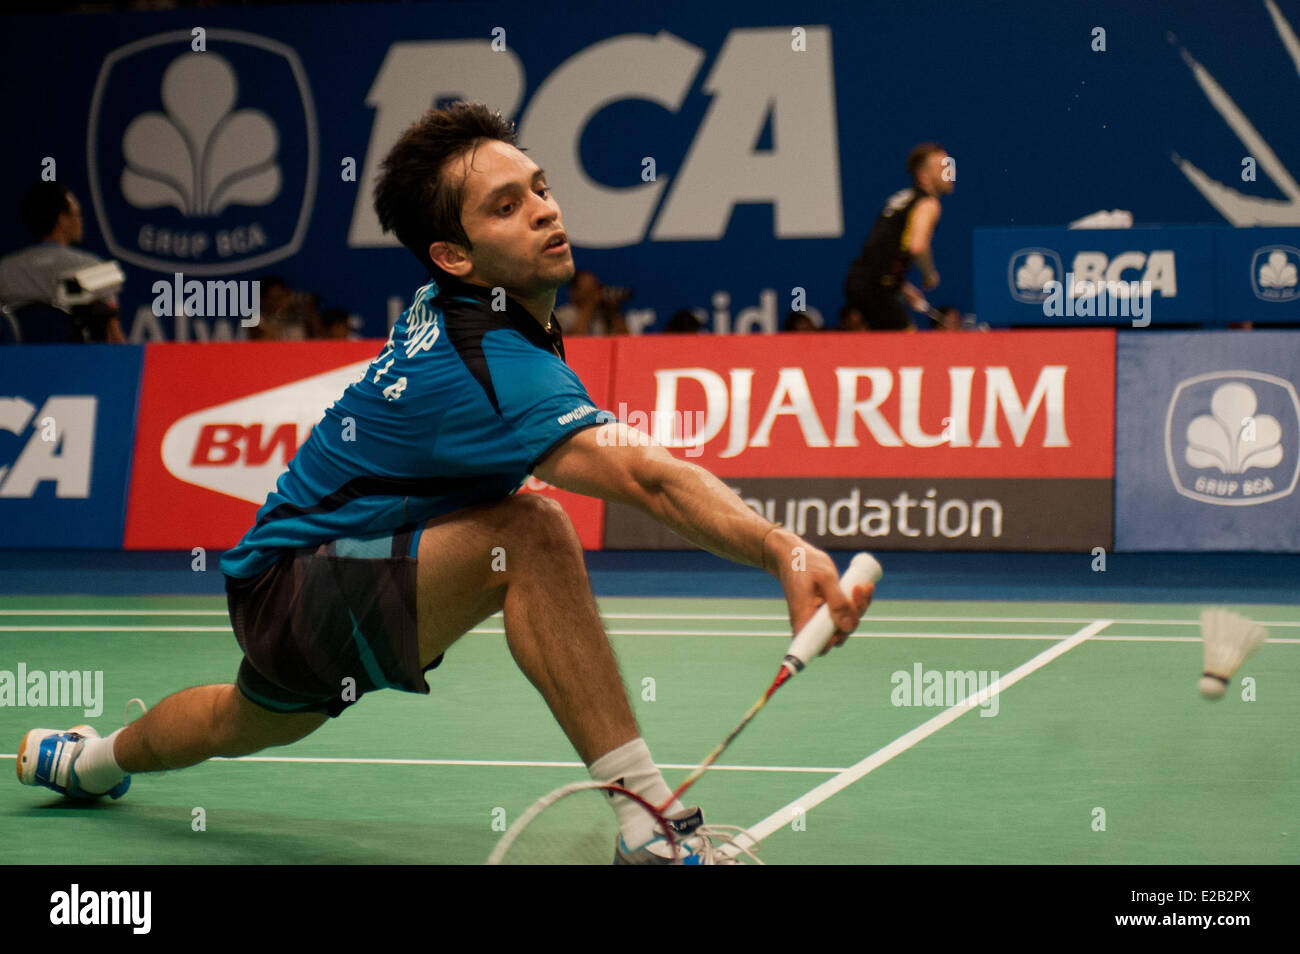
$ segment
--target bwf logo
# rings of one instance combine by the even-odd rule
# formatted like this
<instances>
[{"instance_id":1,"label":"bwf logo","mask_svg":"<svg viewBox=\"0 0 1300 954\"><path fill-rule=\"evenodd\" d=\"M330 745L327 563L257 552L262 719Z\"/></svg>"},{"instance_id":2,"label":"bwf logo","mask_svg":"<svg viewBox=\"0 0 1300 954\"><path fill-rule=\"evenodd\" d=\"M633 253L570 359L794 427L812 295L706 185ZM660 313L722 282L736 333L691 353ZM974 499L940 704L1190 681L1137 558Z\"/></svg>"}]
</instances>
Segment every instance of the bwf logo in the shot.
<instances>
[{"instance_id":1,"label":"bwf logo","mask_svg":"<svg viewBox=\"0 0 1300 954\"><path fill-rule=\"evenodd\" d=\"M169 32L125 45L106 56L92 97L88 147L91 196L107 246L115 258L158 271L210 275L258 269L298 252L306 232L315 195L318 148L314 108L302 65L293 48L247 32L215 29L207 31L203 50L194 50L190 31ZM281 150L283 142L302 143L302 149Z\"/></svg>"},{"instance_id":2,"label":"bwf logo","mask_svg":"<svg viewBox=\"0 0 1300 954\"><path fill-rule=\"evenodd\" d=\"M168 426L160 447L161 460L170 474L181 481L260 505L275 486L278 478L325 412L350 384L358 382L370 368L370 360L349 365L187 414Z\"/></svg>"},{"instance_id":3,"label":"bwf logo","mask_svg":"<svg viewBox=\"0 0 1300 954\"><path fill-rule=\"evenodd\" d=\"M1214 505L1241 506L1260 504L1290 496L1300 478L1300 397L1289 380L1248 370L1209 373L1183 380L1175 388L1166 417L1165 450L1170 475L1178 494Z\"/></svg>"}]
</instances>

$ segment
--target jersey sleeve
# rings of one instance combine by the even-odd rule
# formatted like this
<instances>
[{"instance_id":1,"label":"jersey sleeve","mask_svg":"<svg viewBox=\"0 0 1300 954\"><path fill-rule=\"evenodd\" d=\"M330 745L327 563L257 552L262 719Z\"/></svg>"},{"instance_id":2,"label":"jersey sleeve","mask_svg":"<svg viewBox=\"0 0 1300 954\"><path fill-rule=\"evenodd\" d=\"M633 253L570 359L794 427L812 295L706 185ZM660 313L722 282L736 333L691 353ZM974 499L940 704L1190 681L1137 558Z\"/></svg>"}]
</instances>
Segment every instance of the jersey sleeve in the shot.
<instances>
[{"instance_id":1,"label":"jersey sleeve","mask_svg":"<svg viewBox=\"0 0 1300 954\"><path fill-rule=\"evenodd\" d=\"M514 330L498 330L483 336L482 345L500 415L524 451L530 471L553 450L575 433L589 427L615 420L615 415L597 407L579 378L556 354L536 347Z\"/></svg>"}]
</instances>

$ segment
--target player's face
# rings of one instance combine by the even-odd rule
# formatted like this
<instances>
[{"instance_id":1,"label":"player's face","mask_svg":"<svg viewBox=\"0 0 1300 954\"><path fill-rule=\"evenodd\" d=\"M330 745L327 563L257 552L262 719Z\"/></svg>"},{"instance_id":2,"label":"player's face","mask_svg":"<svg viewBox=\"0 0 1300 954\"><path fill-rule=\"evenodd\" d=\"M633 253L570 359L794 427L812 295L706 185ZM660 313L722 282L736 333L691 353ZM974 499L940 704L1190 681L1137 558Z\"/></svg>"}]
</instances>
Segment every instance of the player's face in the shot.
<instances>
[{"instance_id":1,"label":"player's face","mask_svg":"<svg viewBox=\"0 0 1300 954\"><path fill-rule=\"evenodd\" d=\"M474 268L463 278L505 288L510 293L526 297L553 291L572 279L575 269L559 207L546 184L544 171L518 149L501 141L486 141L457 161L466 176L462 223L473 247L466 253Z\"/></svg>"},{"instance_id":2,"label":"player's face","mask_svg":"<svg viewBox=\"0 0 1300 954\"><path fill-rule=\"evenodd\" d=\"M67 207L62 215L66 222L66 231L71 244L79 244L84 236L84 224L80 205L74 195L69 193L67 197Z\"/></svg>"},{"instance_id":3,"label":"player's face","mask_svg":"<svg viewBox=\"0 0 1300 954\"><path fill-rule=\"evenodd\" d=\"M930 154L927 158L925 166L930 185L930 191L936 195L947 195L953 192L955 185L955 164L946 152L936 152Z\"/></svg>"}]
</instances>

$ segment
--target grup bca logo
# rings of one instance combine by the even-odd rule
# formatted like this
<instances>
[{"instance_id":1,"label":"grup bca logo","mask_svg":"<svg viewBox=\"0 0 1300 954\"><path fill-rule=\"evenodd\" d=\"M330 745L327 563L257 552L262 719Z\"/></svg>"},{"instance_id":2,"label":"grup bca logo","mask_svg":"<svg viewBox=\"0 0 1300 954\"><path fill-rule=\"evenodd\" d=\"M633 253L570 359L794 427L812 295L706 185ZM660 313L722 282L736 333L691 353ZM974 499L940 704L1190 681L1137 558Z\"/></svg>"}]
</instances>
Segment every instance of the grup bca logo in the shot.
<instances>
[{"instance_id":1,"label":"grup bca logo","mask_svg":"<svg viewBox=\"0 0 1300 954\"><path fill-rule=\"evenodd\" d=\"M1215 505L1240 506L1260 504L1290 496L1300 478L1300 401L1293 383L1272 375L1249 371L1223 371L1185 379L1176 386L1167 413L1165 437L1167 465L1176 490L1184 496Z\"/></svg>"},{"instance_id":2,"label":"grup bca logo","mask_svg":"<svg viewBox=\"0 0 1300 954\"><path fill-rule=\"evenodd\" d=\"M281 43L239 30L207 30L203 50L194 51L189 31L176 31L145 38L112 51L104 60L94 89L88 131L88 162L91 196L105 241L114 257L153 270L201 275L223 275L261 268L296 253L305 237L316 190L318 145L315 111L305 72L295 50Z\"/></svg>"},{"instance_id":3,"label":"grup bca logo","mask_svg":"<svg viewBox=\"0 0 1300 954\"><path fill-rule=\"evenodd\" d=\"M1050 282L1063 280L1063 268L1059 254L1054 250L1043 248L1026 248L1014 252L1010 259L1008 270L1008 280L1011 297L1016 301L1032 304L1042 304L1050 294L1046 286Z\"/></svg>"},{"instance_id":4,"label":"grup bca logo","mask_svg":"<svg viewBox=\"0 0 1300 954\"><path fill-rule=\"evenodd\" d=\"M1275 245L1260 248L1253 254L1251 266L1252 287L1256 296L1262 300L1274 302L1287 302L1300 299L1300 277L1297 272L1300 261L1300 249L1289 246Z\"/></svg>"}]
</instances>

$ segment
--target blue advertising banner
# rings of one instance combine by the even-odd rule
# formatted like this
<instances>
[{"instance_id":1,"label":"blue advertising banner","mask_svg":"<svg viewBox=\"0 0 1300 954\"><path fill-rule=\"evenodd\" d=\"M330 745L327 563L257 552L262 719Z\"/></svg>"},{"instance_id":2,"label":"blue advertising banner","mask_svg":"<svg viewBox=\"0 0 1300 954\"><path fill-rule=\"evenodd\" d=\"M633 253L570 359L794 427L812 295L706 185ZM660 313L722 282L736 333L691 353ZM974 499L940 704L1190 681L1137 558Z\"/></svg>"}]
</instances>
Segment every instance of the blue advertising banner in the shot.
<instances>
[{"instance_id":1,"label":"blue advertising banner","mask_svg":"<svg viewBox=\"0 0 1300 954\"><path fill-rule=\"evenodd\" d=\"M1237 322L1278 323L1300 323L1300 229L1222 229L1217 236L1218 252L1218 309L1223 319Z\"/></svg>"},{"instance_id":2,"label":"blue advertising banner","mask_svg":"<svg viewBox=\"0 0 1300 954\"><path fill-rule=\"evenodd\" d=\"M1067 223L1100 210L1129 209L1138 223L1300 227L1300 124L1293 123L1300 1L1104 0L1083 4L937 2L926 6L766 0L609 5L586 0L563 5L469 2L211 8L6 17L0 71L8 135L0 161L0 254L30 243L17 220L23 184L45 177L69 184L85 211L85 249L124 266L123 325L131 341L243 337L232 289L212 286L279 275L300 298L352 314L357 332L382 337L425 276L414 257L381 230L371 202L374 179L388 148L426 108L460 98L484 100L518 123L521 146L547 171L579 266L627 292L627 323L633 331L659 330L676 309L697 309L711 331L772 331L792 308L835 324L847 270L888 198L908 185L905 157L918 142L939 141L956 161L932 249L941 281L929 300L971 311L976 283L970 252L974 228ZM1157 292L1154 320L1193 320L1213 303L1203 298L1195 240L1174 248L1178 293ZM1097 251L1089 267L1156 284L1165 244L1132 243L1124 241L1057 252ZM979 279L1006 284L1008 261L997 255L997 267ZM187 314L175 319L173 287L184 287ZM204 282L207 297L190 294L188 282Z\"/></svg>"},{"instance_id":3,"label":"blue advertising banner","mask_svg":"<svg viewBox=\"0 0 1300 954\"><path fill-rule=\"evenodd\" d=\"M1135 331L1118 334L1116 424L1116 549L1124 551L1173 550L1243 550L1300 552L1300 395L1300 332L1239 331L1153 334Z\"/></svg>"},{"instance_id":4,"label":"blue advertising banner","mask_svg":"<svg viewBox=\"0 0 1300 954\"><path fill-rule=\"evenodd\" d=\"M144 349L139 346L103 345L38 345L0 348L0 548L118 549L122 545L129 474Z\"/></svg>"},{"instance_id":5,"label":"blue advertising banner","mask_svg":"<svg viewBox=\"0 0 1300 954\"><path fill-rule=\"evenodd\" d=\"M975 292L976 310L982 320L996 326L1017 325L1127 325L1139 328L1162 324L1212 321L1215 317L1214 229L1196 226L1102 230L1084 229L976 229L974 243Z\"/></svg>"}]
</instances>

